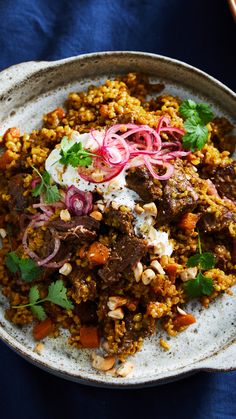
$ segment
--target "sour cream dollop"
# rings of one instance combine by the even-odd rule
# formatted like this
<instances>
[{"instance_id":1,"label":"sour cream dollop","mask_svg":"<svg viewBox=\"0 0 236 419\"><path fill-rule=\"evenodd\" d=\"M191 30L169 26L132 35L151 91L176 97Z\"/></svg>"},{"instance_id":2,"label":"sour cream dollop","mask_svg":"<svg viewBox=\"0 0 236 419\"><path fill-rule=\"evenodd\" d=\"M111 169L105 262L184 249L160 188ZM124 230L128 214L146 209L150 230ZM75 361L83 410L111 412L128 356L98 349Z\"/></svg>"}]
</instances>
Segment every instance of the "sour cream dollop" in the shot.
<instances>
[{"instance_id":1,"label":"sour cream dollop","mask_svg":"<svg viewBox=\"0 0 236 419\"><path fill-rule=\"evenodd\" d=\"M126 187L126 179L125 179L127 170L125 169L117 176L110 181L102 183L94 183L86 181L79 176L77 169L71 166L72 165L65 166L59 163L60 157L61 146L59 143L50 154L45 163L45 168L52 178L54 182L64 187L75 186L82 191L87 191L94 192L99 191L105 204L107 206L112 202L129 207L132 211L134 216L134 228L137 235L145 238L150 246L156 249L156 254L160 256L163 255L171 255L173 251L173 247L168 238L168 234L157 230L152 225L154 220L153 217L147 214L137 214L134 210L136 203L141 200L140 196L134 191ZM92 151L94 150L94 141L89 133L80 134L74 130L70 138L71 147L76 143L81 142L83 146ZM155 238L148 233L149 227L154 234ZM143 231L143 225L147 225L147 231Z\"/></svg>"}]
</instances>

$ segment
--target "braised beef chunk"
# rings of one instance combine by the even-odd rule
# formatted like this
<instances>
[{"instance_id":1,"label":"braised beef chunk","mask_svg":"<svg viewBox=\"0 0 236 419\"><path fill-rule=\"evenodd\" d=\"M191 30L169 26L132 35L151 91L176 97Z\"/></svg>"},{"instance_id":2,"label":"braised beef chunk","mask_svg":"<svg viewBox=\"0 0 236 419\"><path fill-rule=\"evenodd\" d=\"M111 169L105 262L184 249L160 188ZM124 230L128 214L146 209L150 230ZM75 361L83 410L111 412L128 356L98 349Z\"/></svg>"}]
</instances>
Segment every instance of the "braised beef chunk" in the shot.
<instances>
[{"instance_id":1,"label":"braised beef chunk","mask_svg":"<svg viewBox=\"0 0 236 419\"><path fill-rule=\"evenodd\" d=\"M220 232L228 228L231 223L236 223L236 213L232 213L231 211L224 207L219 207L218 211L214 213L209 213L205 212L202 216L197 225L199 229L206 233L213 233Z\"/></svg>"},{"instance_id":2,"label":"braised beef chunk","mask_svg":"<svg viewBox=\"0 0 236 419\"><path fill-rule=\"evenodd\" d=\"M146 246L144 241L136 237L126 236L121 236L116 242L106 265L98 271L99 276L106 282L111 283L119 281L122 274L127 268L130 268L136 264L144 255L146 251Z\"/></svg>"},{"instance_id":3,"label":"braised beef chunk","mask_svg":"<svg viewBox=\"0 0 236 419\"><path fill-rule=\"evenodd\" d=\"M74 239L84 240L88 241L96 237L98 231L100 226L99 222L93 218L88 216L75 216L68 223L60 219L57 219L48 223L48 228L54 228L57 232L58 236L61 240Z\"/></svg>"},{"instance_id":4,"label":"braised beef chunk","mask_svg":"<svg viewBox=\"0 0 236 419\"><path fill-rule=\"evenodd\" d=\"M97 315L97 307L96 303L92 301L88 301L84 302L83 301L78 305L76 305L75 310L76 313L79 317L80 321L82 325L96 325L98 320Z\"/></svg>"},{"instance_id":5,"label":"braised beef chunk","mask_svg":"<svg viewBox=\"0 0 236 419\"><path fill-rule=\"evenodd\" d=\"M31 195L25 196L23 194L25 190L23 186L24 178L26 174L24 173L18 173L10 178L8 185L9 194L11 195L11 199L9 202L9 207L11 211L23 212L28 206L32 203L33 199Z\"/></svg>"},{"instance_id":6,"label":"braised beef chunk","mask_svg":"<svg viewBox=\"0 0 236 419\"><path fill-rule=\"evenodd\" d=\"M159 181L154 179L146 167L137 167L130 170L129 171L126 177L126 183L128 188L134 191L140 196L143 201L149 202L161 199L162 195L162 189L161 185Z\"/></svg>"},{"instance_id":7,"label":"braised beef chunk","mask_svg":"<svg viewBox=\"0 0 236 419\"><path fill-rule=\"evenodd\" d=\"M216 187L218 192L222 197L226 197L232 200L236 200L236 161L233 161L233 162L226 166L217 170L213 179L212 180Z\"/></svg>"},{"instance_id":8,"label":"braised beef chunk","mask_svg":"<svg viewBox=\"0 0 236 419\"><path fill-rule=\"evenodd\" d=\"M198 198L198 196L191 184L187 178L183 168L182 160L181 162L180 160L175 163L175 168L174 173L167 181L163 181L163 194L162 199L158 207L158 212L157 221L158 225L171 221L176 219L185 213L191 211L196 205Z\"/></svg>"},{"instance_id":9,"label":"braised beef chunk","mask_svg":"<svg viewBox=\"0 0 236 419\"><path fill-rule=\"evenodd\" d=\"M134 230L132 224L133 218L134 218L131 212L122 212L120 209L116 210L111 207L110 206L104 215L104 223L112 227L116 228L122 232L130 235L134 233Z\"/></svg>"}]
</instances>

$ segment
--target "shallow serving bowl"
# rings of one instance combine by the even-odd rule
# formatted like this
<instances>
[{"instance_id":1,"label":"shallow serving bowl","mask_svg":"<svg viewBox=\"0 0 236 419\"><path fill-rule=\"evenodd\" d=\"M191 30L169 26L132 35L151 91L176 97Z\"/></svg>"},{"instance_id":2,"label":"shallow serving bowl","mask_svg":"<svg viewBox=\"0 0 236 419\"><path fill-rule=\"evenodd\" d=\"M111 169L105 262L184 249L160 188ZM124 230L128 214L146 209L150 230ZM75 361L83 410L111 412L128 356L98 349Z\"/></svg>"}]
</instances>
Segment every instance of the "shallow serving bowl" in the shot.
<instances>
[{"instance_id":1,"label":"shallow serving bowl","mask_svg":"<svg viewBox=\"0 0 236 419\"><path fill-rule=\"evenodd\" d=\"M116 387L126 387L152 385L170 381L201 370L213 371L226 371L236 369L236 296L230 296L226 294L219 298L206 310L201 307L200 303L192 302L189 308L196 314L197 322L175 338L169 339L164 332L158 329L156 336L145 341L142 350L133 357L132 362L136 365L133 374L126 378L115 378L110 375L102 374L90 368L90 350L78 350L69 346L67 342L68 332L64 331L58 339L45 339L45 346L41 356L34 352L35 343L32 337L30 328L19 329L4 318L4 310L9 304L0 293L0 337L5 343L29 361L50 372L68 379L92 385ZM28 62L11 67L0 74L0 135L9 127L18 126L24 132L40 126L43 114L63 104L68 92L81 90L92 84L96 84L114 76L131 71L143 72L149 75L153 81L165 82L165 91L177 95L181 98L193 98L207 102L212 106L216 114L225 116L236 125L234 118L236 107L236 95L224 85L201 71L179 61L156 55L138 52L108 52L85 55L54 62ZM169 341L171 348L167 353L159 347L159 340L161 336Z\"/></svg>"}]
</instances>

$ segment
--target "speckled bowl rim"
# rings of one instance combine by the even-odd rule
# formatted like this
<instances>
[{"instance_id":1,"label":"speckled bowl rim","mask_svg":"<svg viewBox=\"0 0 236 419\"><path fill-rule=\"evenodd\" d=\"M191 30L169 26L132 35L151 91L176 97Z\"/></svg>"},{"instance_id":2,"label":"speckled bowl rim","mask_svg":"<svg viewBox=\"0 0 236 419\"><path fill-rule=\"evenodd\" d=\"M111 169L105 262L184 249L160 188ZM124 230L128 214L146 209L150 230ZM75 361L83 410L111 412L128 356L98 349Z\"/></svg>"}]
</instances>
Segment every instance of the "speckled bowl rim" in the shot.
<instances>
[{"instance_id":1,"label":"speckled bowl rim","mask_svg":"<svg viewBox=\"0 0 236 419\"><path fill-rule=\"evenodd\" d=\"M178 380L201 371L214 372L226 372L236 370L236 339L213 355L182 368L172 371L167 371L164 377L159 379L151 379L145 382L140 383L106 383L95 379L85 378L78 374L68 373L62 369L53 367L47 363L37 358L35 353L13 338L9 333L5 331L3 325L0 324L0 339L8 346L29 362L48 372L50 372L56 376L83 384L99 387L119 388L123 389L134 388L139 388L164 384ZM76 61L82 61L93 58L94 60L113 55L114 57L125 56L141 58L141 57L155 60L159 60L167 64L169 63L194 74L219 88L232 99L236 101L236 94L230 89L218 80L199 69L179 60L160 55L138 51L108 51L95 53L85 54L60 60L52 61L29 61L11 66L3 70L0 74L1 78L7 76L10 71L14 75L14 71L22 67L35 66L29 74L32 75L44 69L62 67L64 63ZM235 359L234 365L227 365L228 354L232 357L232 353ZM227 363L225 368L221 367L222 360ZM19 83L24 79L18 79Z\"/></svg>"}]
</instances>

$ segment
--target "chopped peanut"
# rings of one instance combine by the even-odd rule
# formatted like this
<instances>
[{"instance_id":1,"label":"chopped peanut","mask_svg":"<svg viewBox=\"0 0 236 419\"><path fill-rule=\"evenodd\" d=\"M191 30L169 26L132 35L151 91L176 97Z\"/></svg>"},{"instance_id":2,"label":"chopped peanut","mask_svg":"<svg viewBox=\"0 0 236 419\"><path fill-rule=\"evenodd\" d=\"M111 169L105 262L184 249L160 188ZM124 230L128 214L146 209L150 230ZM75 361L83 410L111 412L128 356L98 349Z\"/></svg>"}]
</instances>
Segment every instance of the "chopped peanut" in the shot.
<instances>
[{"instance_id":1,"label":"chopped peanut","mask_svg":"<svg viewBox=\"0 0 236 419\"><path fill-rule=\"evenodd\" d=\"M94 211L89 214L90 216L91 217L97 220L97 221L101 221L103 217L101 213L102 212L96 211Z\"/></svg>"},{"instance_id":2,"label":"chopped peanut","mask_svg":"<svg viewBox=\"0 0 236 419\"><path fill-rule=\"evenodd\" d=\"M100 371L107 371L112 369L114 365L116 360L114 356L108 356L104 358L94 353L92 355L92 367Z\"/></svg>"}]
</instances>

